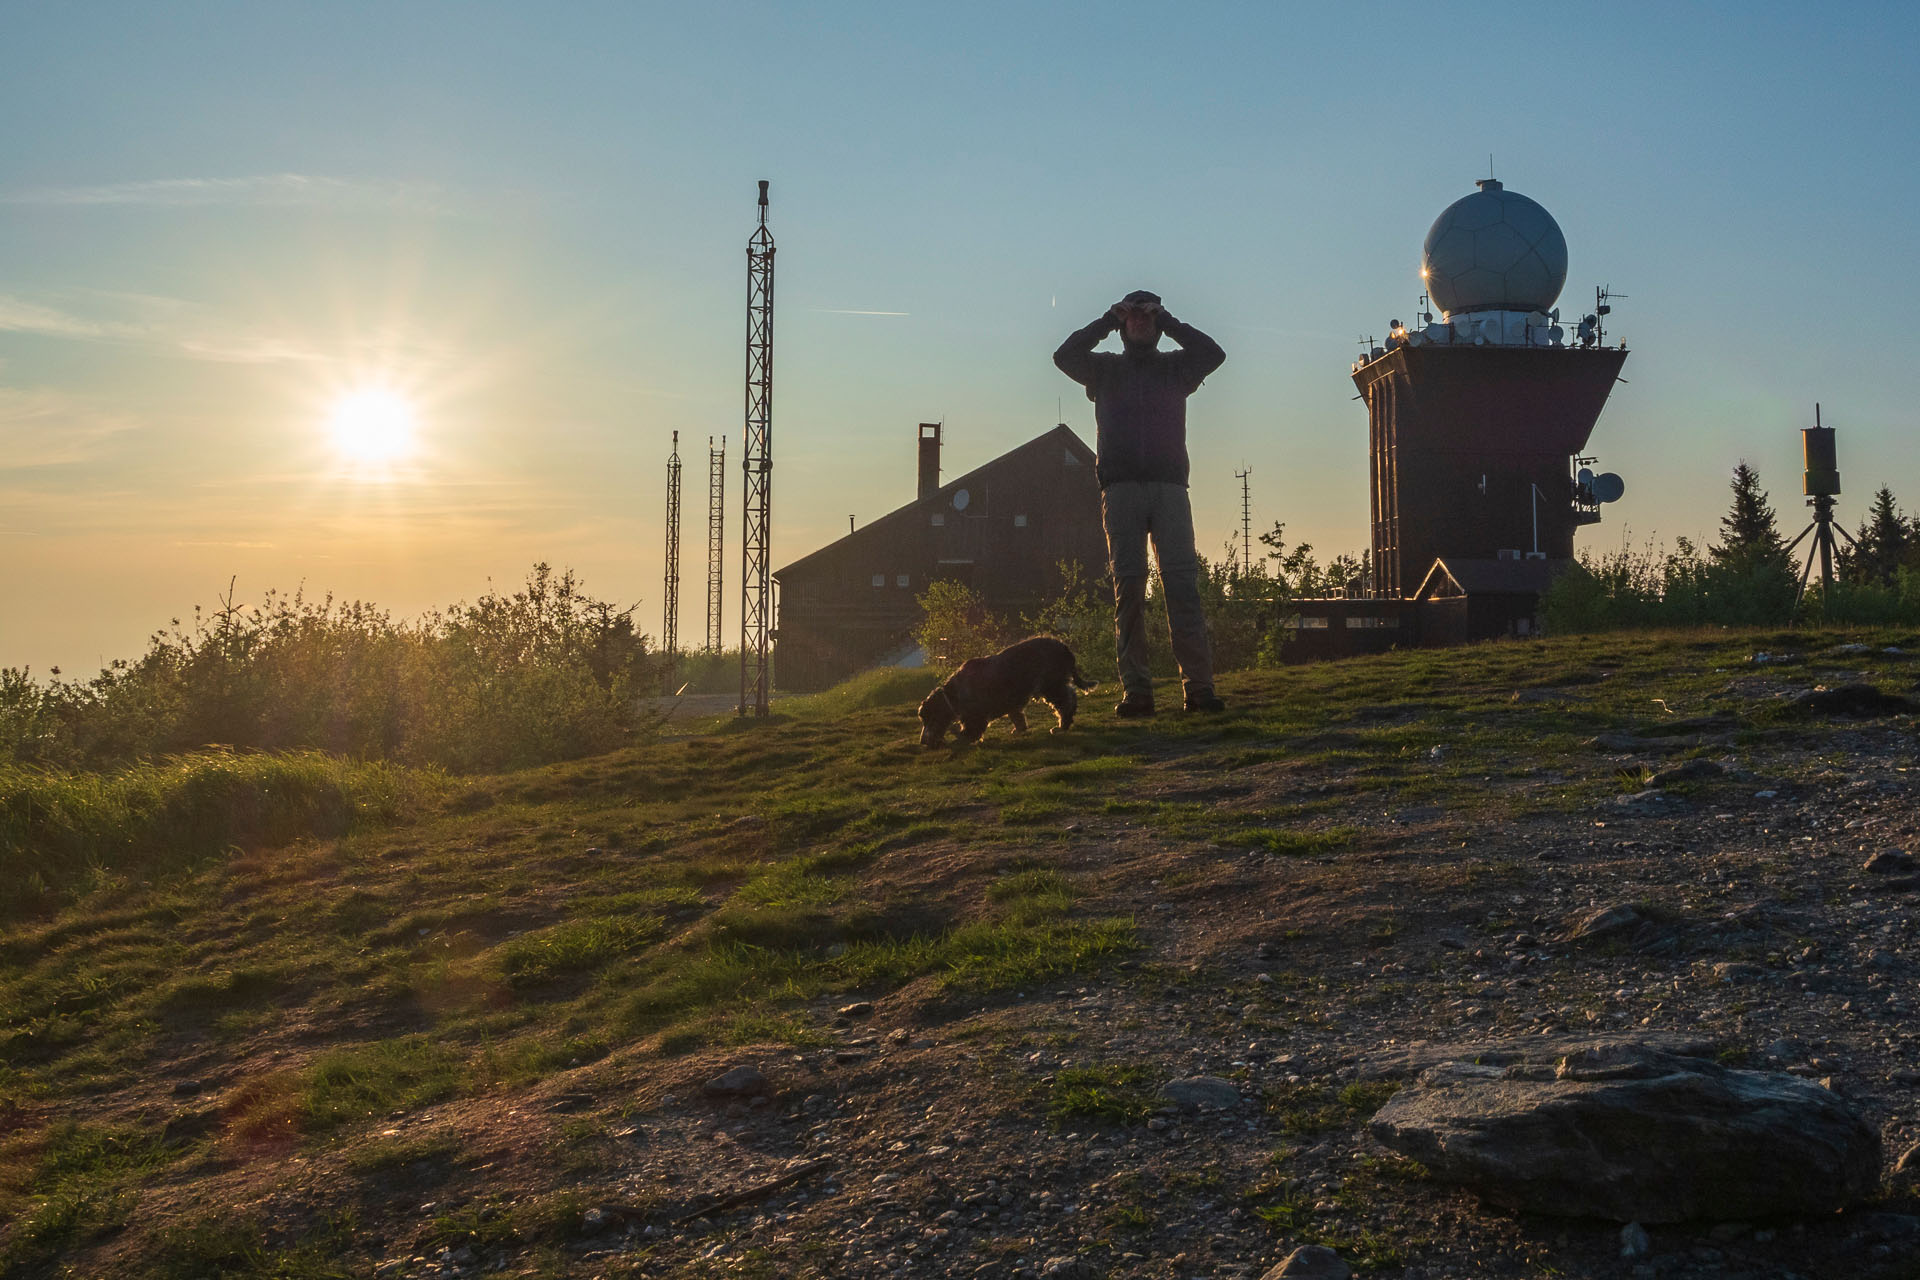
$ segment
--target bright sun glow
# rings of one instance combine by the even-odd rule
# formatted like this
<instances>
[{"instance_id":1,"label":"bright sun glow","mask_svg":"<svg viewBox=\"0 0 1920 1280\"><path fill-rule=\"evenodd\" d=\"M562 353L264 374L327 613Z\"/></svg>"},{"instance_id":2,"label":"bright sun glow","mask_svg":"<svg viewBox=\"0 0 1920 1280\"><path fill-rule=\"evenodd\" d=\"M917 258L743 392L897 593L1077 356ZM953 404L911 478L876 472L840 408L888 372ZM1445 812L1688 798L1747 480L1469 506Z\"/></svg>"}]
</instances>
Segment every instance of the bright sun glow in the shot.
<instances>
[{"instance_id":1,"label":"bright sun glow","mask_svg":"<svg viewBox=\"0 0 1920 1280\"><path fill-rule=\"evenodd\" d=\"M329 415L328 426L335 447L347 462L364 465L392 463L412 454L417 421L414 405L402 395L386 387L367 387L345 393L335 402Z\"/></svg>"}]
</instances>

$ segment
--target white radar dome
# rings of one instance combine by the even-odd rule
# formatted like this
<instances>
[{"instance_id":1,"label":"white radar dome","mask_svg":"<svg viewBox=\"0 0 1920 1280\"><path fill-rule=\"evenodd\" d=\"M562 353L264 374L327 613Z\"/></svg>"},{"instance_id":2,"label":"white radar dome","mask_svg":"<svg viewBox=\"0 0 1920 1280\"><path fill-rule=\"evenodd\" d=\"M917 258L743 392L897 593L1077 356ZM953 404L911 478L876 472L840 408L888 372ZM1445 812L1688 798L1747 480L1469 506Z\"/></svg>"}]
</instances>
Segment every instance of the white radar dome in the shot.
<instances>
[{"instance_id":1,"label":"white radar dome","mask_svg":"<svg viewBox=\"0 0 1920 1280\"><path fill-rule=\"evenodd\" d=\"M1430 299L1445 314L1488 310L1549 311L1564 286L1567 270L1567 249L1563 234L1552 216L1539 204L1491 179L1478 181L1479 190L1449 205L1432 225L1424 245L1422 272Z\"/></svg>"}]
</instances>

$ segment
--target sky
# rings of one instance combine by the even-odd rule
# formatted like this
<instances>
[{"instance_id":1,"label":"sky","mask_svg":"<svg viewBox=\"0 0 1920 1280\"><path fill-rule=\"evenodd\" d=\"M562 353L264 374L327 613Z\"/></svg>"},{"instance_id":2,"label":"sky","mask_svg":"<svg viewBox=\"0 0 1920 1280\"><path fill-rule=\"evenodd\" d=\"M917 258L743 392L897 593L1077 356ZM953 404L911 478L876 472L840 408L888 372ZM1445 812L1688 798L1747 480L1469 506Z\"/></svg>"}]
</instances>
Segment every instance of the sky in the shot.
<instances>
[{"instance_id":1,"label":"sky","mask_svg":"<svg viewBox=\"0 0 1920 1280\"><path fill-rule=\"evenodd\" d=\"M1597 284L1617 292L1610 332L1633 351L1590 446L1628 491L1580 541L1593 550L1712 536L1735 462L1756 465L1790 536L1801 524L1799 433L1818 403L1838 439L1849 526L1880 483L1920 507L1920 369L1897 352L1920 265L1920 99L1910 91L1920 19L1908 5L1277 5L384 3L11 5L0 20L0 563L0 666L85 676L228 590L249 601L270 589L375 601L403 617L518 584L537 560L566 567L660 633L666 460L677 429L687 489L679 634L704 634L706 440L727 437L726 635L737 644L746 259L758 179L771 181L776 258L773 563L786 564L912 498L917 422L944 421L949 478L1064 421L1092 442L1092 407L1048 358L1063 336L1136 287L1221 341L1230 358L1189 403L1194 506L1203 553L1237 531L1240 467L1252 468L1253 519L1331 555L1367 545L1366 418L1348 374L1362 338L1415 311L1420 249L1431 220L1490 171L1555 214L1570 246L1564 308L1586 310ZM409 453L379 462L342 447L340 407L373 388L416 421Z\"/></svg>"}]
</instances>

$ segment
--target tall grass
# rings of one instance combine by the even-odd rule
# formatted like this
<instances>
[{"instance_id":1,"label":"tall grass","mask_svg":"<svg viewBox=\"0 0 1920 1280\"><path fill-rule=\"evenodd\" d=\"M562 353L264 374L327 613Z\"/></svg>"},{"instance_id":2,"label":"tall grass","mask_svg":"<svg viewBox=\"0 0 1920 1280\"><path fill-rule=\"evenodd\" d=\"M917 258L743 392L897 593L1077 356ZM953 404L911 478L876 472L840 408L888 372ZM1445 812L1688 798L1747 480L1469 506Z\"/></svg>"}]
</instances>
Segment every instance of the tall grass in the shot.
<instances>
[{"instance_id":1,"label":"tall grass","mask_svg":"<svg viewBox=\"0 0 1920 1280\"><path fill-rule=\"evenodd\" d=\"M230 596L219 609L154 635L143 658L115 662L92 680L37 682L21 669L0 670L0 760L68 767L101 767L214 745L267 750L320 749L360 759L437 765L456 770L515 767L595 753L623 744L648 725L635 717L636 699L657 692L664 670L631 613L589 596L572 574L540 564L511 596L490 591L478 600L401 623L373 605L268 594L259 605L237 606Z\"/></svg>"},{"instance_id":2,"label":"tall grass","mask_svg":"<svg viewBox=\"0 0 1920 1280\"><path fill-rule=\"evenodd\" d=\"M162 875L236 846L283 844L305 835L337 835L402 819L435 800L449 786L444 774L378 762L358 762L311 752L272 755L204 752L108 772L66 772L0 764L0 910L0 917L43 907L62 896L120 877Z\"/></svg>"}]
</instances>

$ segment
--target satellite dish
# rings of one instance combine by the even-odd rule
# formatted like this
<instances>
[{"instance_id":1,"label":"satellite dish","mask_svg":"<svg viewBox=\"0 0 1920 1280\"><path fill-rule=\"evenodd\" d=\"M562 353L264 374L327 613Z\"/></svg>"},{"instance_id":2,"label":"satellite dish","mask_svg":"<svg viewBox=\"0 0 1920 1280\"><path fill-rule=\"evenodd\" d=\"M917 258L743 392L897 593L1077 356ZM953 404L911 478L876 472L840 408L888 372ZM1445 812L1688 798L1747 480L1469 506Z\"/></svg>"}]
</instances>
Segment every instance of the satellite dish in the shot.
<instances>
[{"instance_id":1,"label":"satellite dish","mask_svg":"<svg viewBox=\"0 0 1920 1280\"><path fill-rule=\"evenodd\" d=\"M1577 473L1576 480L1578 487L1584 491L1590 491L1596 474L1589 467L1581 467Z\"/></svg>"},{"instance_id":2,"label":"satellite dish","mask_svg":"<svg viewBox=\"0 0 1920 1280\"><path fill-rule=\"evenodd\" d=\"M1623 496L1625 488L1624 480L1617 473L1603 473L1594 477L1592 484L1592 491L1596 502L1607 503L1619 500Z\"/></svg>"},{"instance_id":3,"label":"satellite dish","mask_svg":"<svg viewBox=\"0 0 1920 1280\"><path fill-rule=\"evenodd\" d=\"M956 511L965 511L970 502L970 495L967 489L956 490L952 497L952 505Z\"/></svg>"}]
</instances>

